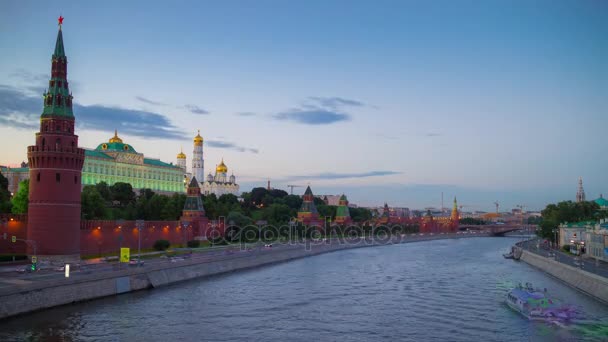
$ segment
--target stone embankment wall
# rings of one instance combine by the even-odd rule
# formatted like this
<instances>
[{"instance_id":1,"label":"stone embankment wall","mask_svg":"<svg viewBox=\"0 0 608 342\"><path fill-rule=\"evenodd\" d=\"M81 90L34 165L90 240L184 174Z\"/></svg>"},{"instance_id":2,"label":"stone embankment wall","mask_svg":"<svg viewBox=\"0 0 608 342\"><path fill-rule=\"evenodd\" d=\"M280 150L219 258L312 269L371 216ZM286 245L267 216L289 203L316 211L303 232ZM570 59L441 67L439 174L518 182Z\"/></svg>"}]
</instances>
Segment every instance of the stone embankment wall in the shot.
<instances>
[{"instance_id":1,"label":"stone embankment wall","mask_svg":"<svg viewBox=\"0 0 608 342\"><path fill-rule=\"evenodd\" d=\"M515 248L521 250L521 256L520 260L525 262L537 268L558 279L579 290L608 304L608 279L604 277L561 263L549 258L544 257L527 251L517 247Z\"/></svg>"}]
</instances>

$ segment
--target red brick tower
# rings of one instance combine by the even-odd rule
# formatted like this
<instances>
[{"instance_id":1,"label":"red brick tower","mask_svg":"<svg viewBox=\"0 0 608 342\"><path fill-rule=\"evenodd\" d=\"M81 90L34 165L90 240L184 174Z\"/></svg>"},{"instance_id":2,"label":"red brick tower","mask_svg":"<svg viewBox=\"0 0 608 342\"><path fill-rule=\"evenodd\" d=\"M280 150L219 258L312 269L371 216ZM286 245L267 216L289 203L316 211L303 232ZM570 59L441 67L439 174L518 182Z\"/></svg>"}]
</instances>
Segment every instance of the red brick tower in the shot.
<instances>
[{"instance_id":1,"label":"red brick tower","mask_svg":"<svg viewBox=\"0 0 608 342\"><path fill-rule=\"evenodd\" d=\"M195 236L204 236L213 235L207 231L208 223L200 193L201 193L199 183L194 175L187 189L187 197L180 220L183 223L188 221L188 226L193 232ZM223 235L223 227L215 233L218 234Z\"/></svg>"},{"instance_id":2,"label":"red brick tower","mask_svg":"<svg viewBox=\"0 0 608 342\"><path fill-rule=\"evenodd\" d=\"M72 96L69 91L67 77L67 59L65 55L61 27L64 18L60 17L55 50L52 56L52 68L48 91L43 95L44 107L40 120L40 130L36 135L36 144L28 147L28 154L30 178L27 239L35 241L38 256L60 259L79 257L80 251L81 182L81 172L84 160L84 150L78 147L78 136L74 134L75 120L72 109ZM29 251L33 253L31 245Z\"/></svg>"}]
</instances>

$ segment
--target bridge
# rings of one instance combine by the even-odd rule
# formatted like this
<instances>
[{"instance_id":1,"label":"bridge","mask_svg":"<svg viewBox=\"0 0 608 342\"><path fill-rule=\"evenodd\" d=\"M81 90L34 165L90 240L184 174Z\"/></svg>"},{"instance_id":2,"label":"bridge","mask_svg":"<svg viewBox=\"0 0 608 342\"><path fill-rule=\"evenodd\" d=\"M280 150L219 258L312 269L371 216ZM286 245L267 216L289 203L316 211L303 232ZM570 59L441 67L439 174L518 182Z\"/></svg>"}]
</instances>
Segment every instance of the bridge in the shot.
<instances>
[{"instance_id":1,"label":"bridge","mask_svg":"<svg viewBox=\"0 0 608 342\"><path fill-rule=\"evenodd\" d=\"M458 230L469 230L480 231L488 233L493 236L503 236L507 233L517 231L527 231L531 233L535 232L536 226L531 225L511 224L491 224L487 225L460 225Z\"/></svg>"}]
</instances>

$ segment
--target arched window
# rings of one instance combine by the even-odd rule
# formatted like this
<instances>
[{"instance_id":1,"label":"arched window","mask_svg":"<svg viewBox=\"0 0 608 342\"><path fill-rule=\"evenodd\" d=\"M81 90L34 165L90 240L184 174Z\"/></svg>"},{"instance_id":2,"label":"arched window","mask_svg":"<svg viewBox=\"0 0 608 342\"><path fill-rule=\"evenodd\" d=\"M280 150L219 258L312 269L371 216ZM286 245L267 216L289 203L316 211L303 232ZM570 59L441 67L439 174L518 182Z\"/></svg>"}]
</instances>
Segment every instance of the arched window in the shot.
<instances>
[{"instance_id":1,"label":"arched window","mask_svg":"<svg viewBox=\"0 0 608 342\"><path fill-rule=\"evenodd\" d=\"M42 146L44 149L45 145L45 138L43 138L42 141Z\"/></svg>"},{"instance_id":2,"label":"arched window","mask_svg":"<svg viewBox=\"0 0 608 342\"><path fill-rule=\"evenodd\" d=\"M56 182L59 183L60 181L60 177L61 179L60 174L61 173L56 173Z\"/></svg>"},{"instance_id":3,"label":"arched window","mask_svg":"<svg viewBox=\"0 0 608 342\"><path fill-rule=\"evenodd\" d=\"M40 182L40 178L41 178L39 171L37 174L37 181Z\"/></svg>"}]
</instances>

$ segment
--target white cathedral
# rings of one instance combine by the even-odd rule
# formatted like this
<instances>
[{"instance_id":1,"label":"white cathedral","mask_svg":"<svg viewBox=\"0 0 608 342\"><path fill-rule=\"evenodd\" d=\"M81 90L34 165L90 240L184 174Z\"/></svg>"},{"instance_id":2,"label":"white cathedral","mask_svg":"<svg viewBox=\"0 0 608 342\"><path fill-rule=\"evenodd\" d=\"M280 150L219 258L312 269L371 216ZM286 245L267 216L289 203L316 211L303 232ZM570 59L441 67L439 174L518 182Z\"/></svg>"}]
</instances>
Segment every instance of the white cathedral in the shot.
<instances>
[{"instance_id":1,"label":"white cathedral","mask_svg":"<svg viewBox=\"0 0 608 342\"><path fill-rule=\"evenodd\" d=\"M199 130L197 135L194 139L194 146L192 162L192 172L188 174L186 167L186 156L182 151L177 156L177 166L181 167L184 171L184 181L185 187L189 184L192 177L196 177L201 189L201 194L206 195L214 194L219 197L224 194L232 194L238 197L239 187L233 174L228 178L228 168L224 163L223 158L220 164L216 166L215 175L209 173L205 179L204 172L203 140Z\"/></svg>"}]
</instances>

